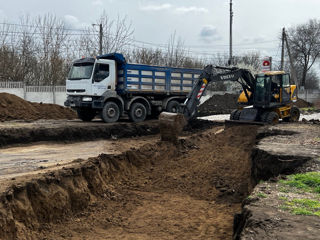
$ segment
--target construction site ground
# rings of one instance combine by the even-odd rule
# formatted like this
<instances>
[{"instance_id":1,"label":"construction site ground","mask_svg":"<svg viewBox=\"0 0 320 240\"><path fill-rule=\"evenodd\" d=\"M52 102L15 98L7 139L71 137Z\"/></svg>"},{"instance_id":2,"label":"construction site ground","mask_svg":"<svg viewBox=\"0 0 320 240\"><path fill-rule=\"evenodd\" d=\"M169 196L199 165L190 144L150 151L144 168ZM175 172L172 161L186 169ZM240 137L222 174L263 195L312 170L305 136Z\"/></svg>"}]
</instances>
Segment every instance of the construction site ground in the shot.
<instances>
[{"instance_id":1,"label":"construction site ground","mask_svg":"<svg viewBox=\"0 0 320 240\"><path fill-rule=\"evenodd\" d=\"M158 122L154 120L136 124L125 121L114 124L105 124L99 121L85 123L75 120L43 120L34 122L4 122L0 124L1 139L0 170L0 239L232 239L235 227L244 230L234 236L243 239L281 239L293 239L282 235L271 235L277 238L268 238L268 234L262 235L276 223L267 219L264 224L245 225L240 222L234 225L234 216L247 208L241 204L252 192L259 179L272 177L281 174L273 169L293 172L297 167L317 160L319 153L319 125L310 123L302 124L280 124L276 127L244 125L238 126L225 126L223 122L194 121L184 132L177 144L159 141ZM294 225L281 225L281 230L274 232L293 232L292 226L297 230L306 227L305 220L311 224L318 224L319 217L298 216L299 220ZM319 234L319 230L312 225L312 230L301 237L312 239ZM268 209L262 204L255 211L260 217ZM274 164L269 164L270 169L265 168L267 162L258 162L257 159L269 159ZM273 159L290 159L290 156L297 156L291 161L279 163ZM255 221L242 216L242 222ZM252 167L258 169L254 174ZM273 208L277 217L277 209Z\"/></svg>"}]
</instances>

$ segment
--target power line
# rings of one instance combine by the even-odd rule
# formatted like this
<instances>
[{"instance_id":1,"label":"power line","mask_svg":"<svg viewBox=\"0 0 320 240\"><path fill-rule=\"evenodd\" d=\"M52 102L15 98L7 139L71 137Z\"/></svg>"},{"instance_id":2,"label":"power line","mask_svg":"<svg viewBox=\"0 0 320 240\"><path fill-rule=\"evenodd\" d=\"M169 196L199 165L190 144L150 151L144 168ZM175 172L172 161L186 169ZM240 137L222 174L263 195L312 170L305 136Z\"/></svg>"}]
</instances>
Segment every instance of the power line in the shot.
<instances>
[{"instance_id":1,"label":"power line","mask_svg":"<svg viewBox=\"0 0 320 240\"><path fill-rule=\"evenodd\" d=\"M68 33L68 35L73 36L97 36L98 33L91 33L87 32L90 30L80 29L65 28L53 27L40 26L34 25L22 24L8 23L2 22L0 25L5 25L23 27L31 27L37 29L37 28L44 29L53 29L69 31L76 31L81 33ZM170 45L166 44L154 43L140 40L136 40L135 38L129 38L129 40L134 42L139 43L155 46L155 47L166 48ZM229 45L227 44L216 44L214 45L184 45L185 47L190 48L204 48L223 47L229 47ZM265 41L257 41L250 43L238 43L232 45L234 46L251 46L259 44L270 43L278 41L279 40L267 40ZM38 32L28 33L24 31L11 31L11 33L20 34L27 34L31 35L36 34L40 34L42 35L44 33Z\"/></svg>"}]
</instances>

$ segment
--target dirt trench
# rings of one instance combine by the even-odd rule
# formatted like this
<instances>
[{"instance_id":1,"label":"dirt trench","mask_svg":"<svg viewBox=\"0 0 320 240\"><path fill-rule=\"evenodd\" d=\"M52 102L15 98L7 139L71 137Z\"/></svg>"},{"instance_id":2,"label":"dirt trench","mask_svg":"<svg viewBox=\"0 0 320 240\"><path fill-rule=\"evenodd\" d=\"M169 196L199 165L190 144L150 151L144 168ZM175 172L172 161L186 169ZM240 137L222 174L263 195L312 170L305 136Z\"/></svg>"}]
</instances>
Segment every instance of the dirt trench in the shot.
<instances>
[{"instance_id":1,"label":"dirt trench","mask_svg":"<svg viewBox=\"0 0 320 240\"><path fill-rule=\"evenodd\" d=\"M233 215L241 211L241 202L251 192L253 185L251 178L251 150L255 143L257 126L230 127L224 130L222 126L215 126L206 131L185 136L176 145L160 141L153 144L147 144L138 149L132 149L121 154L102 155L60 170L49 172L31 180L14 184L0 195L0 239L228 239L232 239Z\"/></svg>"}]
</instances>

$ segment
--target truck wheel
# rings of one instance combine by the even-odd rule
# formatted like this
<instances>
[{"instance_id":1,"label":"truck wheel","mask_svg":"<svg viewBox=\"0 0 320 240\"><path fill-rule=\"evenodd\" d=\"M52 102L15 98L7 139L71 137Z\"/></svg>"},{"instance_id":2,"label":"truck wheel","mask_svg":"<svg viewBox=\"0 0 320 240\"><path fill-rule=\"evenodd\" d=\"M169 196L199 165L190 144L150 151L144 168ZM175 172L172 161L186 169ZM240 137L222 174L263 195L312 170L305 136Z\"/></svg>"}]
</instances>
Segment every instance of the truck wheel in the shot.
<instances>
[{"instance_id":1,"label":"truck wheel","mask_svg":"<svg viewBox=\"0 0 320 240\"><path fill-rule=\"evenodd\" d=\"M83 121L88 122L92 120L96 115L96 111L95 111L91 109L78 109L77 112L78 118L82 120Z\"/></svg>"},{"instance_id":2,"label":"truck wheel","mask_svg":"<svg viewBox=\"0 0 320 240\"><path fill-rule=\"evenodd\" d=\"M269 125L270 124L274 125L279 123L279 117L277 113L273 112L268 112L268 114L266 116L266 121Z\"/></svg>"},{"instance_id":3,"label":"truck wheel","mask_svg":"<svg viewBox=\"0 0 320 240\"><path fill-rule=\"evenodd\" d=\"M181 112L181 106L179 102L174 100L170 101L167 105L166 110L168 112L176 113Z\"/></svg>"},{"instance_id":4,"label":"truck wheel","mask_svg":"<svg viewBox=\"0 0 320 240\"><path fill-rule=\"evenodd\" d=\"M141 122L145 120L147 115L147 111L145 106L143 105L145 104L140 103L136 102L138 103L133 103L130 108L129 115L130 120L134 122Z\"/></svg>"},{"instance_id":5,"label":"truck wheel","mask_svg":"<svg viewBox=\"0 0 320 240\"><path fill-rule=\"evenodd\" d=\"M110 102L106 102L103 108L101 116L104 122L108 123L117 122L120 116L120 112L119 107L115 102L109 101Z\"/></svg>"},{"instance_id":6,"label":"truck wheel","mask_svg":"<svg viewBox=\"0 0 320 240\"><path fill-rule=\"evenodd\" d=\"M241 110L236 110L238 109L234 110L233 110L230 115L230 120L239 120L241 112Z\"/></svg>"},{"instance_id":7,"label":"truck wheel","mask_svg":"<svg viewBox=\"0 0 320 240\"><path fill-rule=\"evenodd\" d=\"M293 106L290 111L290 120L291 122L295 122L299 121L300 115L300 113L299 108L298 108L295 106Z\"/></svg>"}]
</instances>

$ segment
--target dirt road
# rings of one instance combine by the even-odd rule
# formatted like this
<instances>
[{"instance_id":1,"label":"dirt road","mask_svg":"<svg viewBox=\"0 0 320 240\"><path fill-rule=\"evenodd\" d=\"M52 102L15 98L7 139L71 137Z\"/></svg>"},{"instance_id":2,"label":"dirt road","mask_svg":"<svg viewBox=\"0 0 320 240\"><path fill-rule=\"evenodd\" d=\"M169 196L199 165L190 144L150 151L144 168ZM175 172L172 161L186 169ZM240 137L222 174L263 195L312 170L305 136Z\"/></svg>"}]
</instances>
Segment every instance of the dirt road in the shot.
<instances>
[{"instance_id":1,"label":"dirt road","mask_svg":"<svg viewBox=\"0 0 320 240\"><path fill-rule=\"evenodd\" d=\"M74 143L63 144L61 143L43 143L24 145L18 147L2 148L0 154L0 182L7 179L28 174L33 174L59 168L65 167L73 161L75 160L79 161L83 161L91 157L95 157L102 153L107 154L119 154L122 152L134 147L139 147L147 142L151 143L155 141L160 137L154 136L149 137L145 136L146 137L127 138L119 140L107 140L89 141Z\"/></svg>"}]
</instances>

